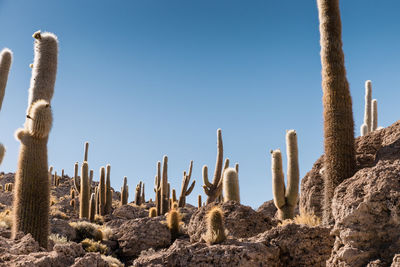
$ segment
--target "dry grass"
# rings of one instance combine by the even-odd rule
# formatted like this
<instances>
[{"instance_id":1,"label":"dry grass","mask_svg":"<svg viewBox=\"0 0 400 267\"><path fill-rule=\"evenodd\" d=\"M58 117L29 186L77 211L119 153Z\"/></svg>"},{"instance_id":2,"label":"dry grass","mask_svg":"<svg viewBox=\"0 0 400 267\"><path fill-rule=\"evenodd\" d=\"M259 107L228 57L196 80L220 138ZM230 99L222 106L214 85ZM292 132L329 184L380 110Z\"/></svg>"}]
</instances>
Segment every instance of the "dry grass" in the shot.
<instances>
[{"instance_id":1,"label":"dry grass","mask_svg":"<svg viewBox=\"0 0 400 267\"><path fill-rule=\"evenodd\" d=\"M60 219L67 220L71 218L68 216L63 212L59 210L55 207L51 207L50 211L50 215L51 217Z\"/></svg>"},{"instance_id":2,"label":"dry grass","mask_svg":"<svg viewBox=\"0 0 400 267\"><path fill-rule=\"evenodd\" d=\"M104 226L103 226L99 228L101 229L100 230L102 233L102 240L109 240L110 236L111 238L112 233L112 229L108 227Z\"/></svg>"},{"instance_id":3,"label":"dry grass","mask_svg":"<svg viewBox=\"0 0 400 267\"><path fill-rule=\"evenodd\" d=\"M51 235L50 233L49 239L53 241L56 244L63 244L68 243L67 237L52 233Z\"/></svg>"},{"instance_id":4,"label":"dry grass","mask_svg":"<svg viewBox=\"0 0 400 267\"><path fill-rule=\"evenodd\" d=\"M107 253L107 249L108 249L106 245L100 243L100 241L95 241L92 239L87 238L81 241L81 243L83 248L88 252L98 252L102 254L103 254Z\"/></svg>"},{"instance_id":5,"label":"dry grass","mask_svg":"<svg viewBox=\"0 0 400 267\"><path fill-rule=\"evenodd\" d=\"M12 215L10 210L6 210L0 213L0 227L8 229L11 229L12 225Z\"/></svg>"},{"instance_id":6,"label":"dry grass","mask_svg":"<svg viewBox=\"0 0 400 267\"><path fill-rule=\"evenodd\" d=\"M102 259L106 261L108 264L108 266L113 267L124 267L124 263L123 265L118 259L111 256L109 256L101 255Z\"/></svg>"},{"instance_id":7,"label":"dry grass","mask_svg":"<svg viewBox=\"0 0 400 267\"><path fill-rule=\"evenodd\" d=\"M307 213L306 211L302 210L301 210L299 215L296 216L293 220L289 219L283 221L278 225L280 226L284 226L284 225L292 223L299 224L307 225L313 227L317 226L321 224L321 219L313 213Z\"/></svg>"},{"instance_id":8,"label":"dry grass","mask_svg":"<svg viewBox=\"0 0 400 267\"><path fill-rule=\"evenodd\" d=\"M71 222L70 225L75 229L76 233L76 237L75 241L79 242L83 240L89 238L87 239L102 240L103 238L103 234L101 230L100 231L100 226L86 221L81 221L77 222Z\"/></svg>"}]
</instances>

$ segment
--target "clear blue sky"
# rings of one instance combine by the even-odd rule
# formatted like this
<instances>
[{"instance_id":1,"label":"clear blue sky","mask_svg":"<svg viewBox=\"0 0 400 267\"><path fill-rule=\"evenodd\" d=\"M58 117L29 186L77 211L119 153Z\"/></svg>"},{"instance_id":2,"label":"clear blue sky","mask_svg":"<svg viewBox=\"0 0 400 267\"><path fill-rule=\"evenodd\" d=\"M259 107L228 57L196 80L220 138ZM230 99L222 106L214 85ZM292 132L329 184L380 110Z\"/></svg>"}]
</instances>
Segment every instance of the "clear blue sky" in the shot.
<instances>
[{"instance_id":1,"label":"clear blue sky","mask_svg":"<svg viewBox=\"0 0 400 267\"><path fill-rule=\"evenodd\" d=\"M301 177L311 169L313 163L323 152L323 136L321 75L318 19L315 1L270 1L265 0L243 1L228 0L110 1L56 1L50 0L22 1L0 0L0 48L9 47L15 54L0 118L0 140L7 148L7 154L0 169L7 172L16 170L19 144L13 137L14 131L24 123L31 72L29 65L33 60L33 42L32 33L38 30L55 32L60 41L58 73L53 101L54 123L49 142L49 162L59 173L63 167L72 176L74 161L82 162L84 141L90 141L89 166L94 170L97 181L100 166L110 163L112 167L112 186L119 191L123 177L127 175L132 200L135 186L142 179L146 184L146 196L154 198L153 187L156 164L166 153L169 157L169 177L172 187L180 191L182 173L194 159L193 177L198 182L187 202L195 203L199 192L203 195L201 171L203 164L209 165L211 177L216 163L216 128L222 128L225 156L240 164L239 177L242 203L255 207L272 198L269 150L279 148L285 151L285 129L297 129ZM388 126L398 119L400 68L400 26L400 1L341 0L345 59L351 90L357 137L363 119L364 83L369 78L373 83L373 97L378 99L379 125Z\"/></svg>"}]
</instances>

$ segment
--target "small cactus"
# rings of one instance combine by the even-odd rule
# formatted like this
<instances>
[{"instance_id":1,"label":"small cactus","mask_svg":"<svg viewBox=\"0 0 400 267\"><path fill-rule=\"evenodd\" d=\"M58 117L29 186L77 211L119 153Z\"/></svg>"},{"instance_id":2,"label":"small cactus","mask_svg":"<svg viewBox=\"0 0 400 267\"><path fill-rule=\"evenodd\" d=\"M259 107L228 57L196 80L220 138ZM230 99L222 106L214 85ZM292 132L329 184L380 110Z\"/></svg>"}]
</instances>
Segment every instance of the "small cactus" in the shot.
<instances>
[{"instance_id":1,"label":"small cactus","mask_svg":"<svg viewBox=\"0 0 400 267\"><path fill-rule=\"evenodd\" d=\"M235 169L233 168L228 168L224 171L223 182L223 190L224 202L226 202L232 200L238 202L236 203L240 203L240 197L239 186L238 175Z\"/></svg>"},{"instance_id":2,"label":"small cactus","mask_svg":"<svg viewBox=\"0 0 400 267\"><path fill-rule=\"evenodd\" d=\"M224 225L224 219L222 210L218 207L213 207L207 214L207 231L203 238L208 244L218 244L223 242L226 240L226 236L227 234Z\"/></svg>"},{"instance_id":3,"label":"small cactus","mask_svg":"<svg viewBox=\"0 0 400 267\"><path fill-rule=\"evenodd\" d=\"M95 195L96 194L92 193L90 198L89 213L89 218L90 222L94 222L95 217L96 213L96 208Z\"/></svg>"},{"instance_id":4,"label":"small cactus","mask_svg":"<svg viewBox=\"0 0 400 267\"><path fill-rule=\"evenodd\" d=\"M179 229L181 222L181 216L178 210L174 209L172 209L167 215L167 225L170 230L171 234L171 238L173 242L178 236L179 234Z\"/></svg>"},{"instance_id":5,"label":"small cactus","mask_svg":"<svg viewBox=\"0 0 400 267\"><path fill-rule=\"evenodd\" d=\"M153 207L149 209L149 217L156 217L157 215L157 211L156 207Z\"/></svg>"},{"instance_id":6,"label":"small cactus","mask_svg":"<svg viewBox=\"0 0 400 267\"><path fill-rule=\"evenodd\" d=\"M273 187L274 203L278 211L278 217L280 220L293 219L294 215L294 209L297 203L299 183L299 172L298 157L297 136L295 130L289 130L286 135L287 165L287 178L288 184L286 189L285 184L282 163L282 158L280 150L276 150L272 151L272 179Z\"/></svg>"},{"instance_id":7,"label":"small cactus","mask_svg":"<svg viewBox=\"0 0 400 267\"><path fill-rule=\"evenodd\" d=\"M372 128L372 116L371 118L372 112L372 106L371 108L372 100L372 85L370 80L367 80L365 83L365 102L364 119L364 123L365 125L366 123L368 132L367 133L371 132Z\"/></svg>"},{"instance_id":8,"label":"small cactus","mask_svg":"<svg viewBox=\"0 0 400 267\"><path fill-rule=\"evenodd\" d=\"M368 134L368 128L367 124L363 123L365 124L362 124L360 128L361 136L366 136L364 135Z\"/></svg>"},{"instance_id":9,"label":"small cactus","mask_svg":"<svg viewBox=\"0 0 400 267\"><path fill-rule=\"evenodd\" d=\"M378 126L378 110L377 101L378 100L374 99L372 101L372 113L371 130L373 131L377 130Z\"/></svg>"}]
</instances>

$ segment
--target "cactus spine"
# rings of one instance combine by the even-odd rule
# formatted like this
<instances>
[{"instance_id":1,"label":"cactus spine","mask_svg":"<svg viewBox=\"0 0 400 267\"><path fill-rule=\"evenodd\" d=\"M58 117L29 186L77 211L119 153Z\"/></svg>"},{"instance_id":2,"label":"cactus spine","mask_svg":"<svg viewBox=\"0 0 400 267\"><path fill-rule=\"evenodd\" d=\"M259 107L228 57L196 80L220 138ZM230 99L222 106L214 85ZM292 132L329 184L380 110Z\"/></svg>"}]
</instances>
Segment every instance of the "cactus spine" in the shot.
<instances>
[{"instance_id":1,"label":"cactus spine","mask_svg":"<svg viewBox=\"0 0 400 267\"><path fill-rule=\"evenodd\" d=\"M240 197L239 186L238 175L235 169L233 168L228 168L224 171L223 182L224 202L226 202L232 200L237 202L240 203Z\"/></svg>"},{"instance_id":2,"label":"cactus spine","mask_svg":"<svg viewBox=\"0 0 400 267\"><path fill-rule=\"evenodd\" d=\"M105 214L110 214L112 209L112 195L110 178L110 174L111 166L108 164L106 167L106 195L105 210Z\"/></svg>"},{"instance_id":3,"label":"cactus spine","mask_svg":"<svg viewBox=\"0 0 400 267\"><path fill-rule=\"evenodd\" d=\"M24 128L17 130L16 137L21 143L17 169L15 177L16 182L13 208L14 214L14 219L12 233L12 237L15 238L18 231L31 234L41 247L47 248L49 229L50 184L48 170L47 145L49 134L52 124L52 113L50 103L53 95L57 68L58 43L57 38L54 34L38 32L34 34L35 41L34 48L35 53L30 86L27 113Z\"/></svg>"},{"instance_id":4,"label":"cactus spine","mask_svg":"<svg viewBox=\"0 0 400 267\"><path fill-rule=\"evenodd\" d=\"M160 200L161 206L161 215L163 215L168 212L169 208L168 187L168 177L167 173L168 163L168 158L169 157L165 156L163 158L163 166L161 184L161 202Z\"/></svg>"},{"instance_id":5,"label":"cactus spine","mask_svg":"<svg viewBox=\"0 0 400 267\"><path fill-rule=\"evenodd\" d=\"M274 203L278 211L278 217L280 220L293 219L294 215L294 210L297 203L299 180L298 150L296 132L293 130L289 130L286 135L287 166L287 179L288 183L286 189L285 186L282 164L282 158L280 150L272 151L272 179L273 187Z\"/></svg>"},{"instance_id":6,"label":"cactus spine","mask_svg":"<svg viewBox=\"0 0 400 267\"><path fill-rule=\"evenodd\" d=\"M79 218L89 218L89 214L90 196L88 178L88 174L89 170L87 162L83 162L81 170L81 180L80 184L81 189L79 197L80 197L80 205Z\"/></svg>"},{"instance_id":7,"label":"cactus spine","mask_svg":"<svg viewBox=\"0 0 400 267\"><path fill-rule=\"evenodd\" d=\"M209 182L208 177L208 169L206 165L203 166L203 181L204 183L203 188L207 196L207 202L205 203L209 204L213 202L218 198L221 193L222 188L222 184L221 180L222 176L223 152L223 146L221 129L217 129L217 157L215 169L214 173L213 182L211 183Z\"/></svg>"},{"instance_id":8,"label":"cactus spine","mask_svg":"<svg viewBox=\"0 0 400 267\"><path fill-rule=\"evenodd\" d=\"M223 213L221 209L218 207L214 207L208 212L207 217L207 231L204 237L203 237L208 244L216 244L221 243L226 240L226 233L224 225Z\"/></svg>"},{"instance_id":9,"label":"cactus spine","mask_svg":"<svg viewBox=\"0 0 400 267\"><path fill-rule=\"evenodd\" d=\"M12 51L6 48L1 51L0 56L0 111L2 107L2 103L4 98L6 85L7 84L8 76L12 61ZM0 142L0 166L2 162L5 154L5 148Z\"/></svg>"},{"instance_id":10,"label":"cactus spine","mask_svg":"<svg viewBox=\"0 0 400 267\"><path fill-rule=\"evenodd\" d=\"M102 216L106 215L105 214L106 194L105 175L105 169L106 168L102 167L100 169L100 173L99 192L99 214Z\"/></svg>"},{"instance_id":11,"label":"cactus spine","mask_svg":"<svg viewBox=\"0 0 400 267\"><path fill-rule=\"evenodd\" d=\"M352 102L344 64L344 56L342 48L341 27L339 4L338 0L317 0L318 4L320 27L321 60L322 66L322 80L324 115L324 148L325 152L324 161L324 210L323 221L326 223L332 223L331 200L333 196L334 189L344 180L354 175L355 167L354 124L352 110Z\"/></svg>"},{"instance_id":12,"label":"cactus spine","mask_svg":"<svg viewBox=\"0 0 400 267\"><path fill-rule=\"evenodd\" d=\"M121 205L126 205L128 202L128 196L129 194L127 182L127 178L125 175L123 185L121 188Z\"/></svg>"},{"instance_id":13,"label":"cactus spine","mask_svg":"<svg viewBox=\"0 0 400 267\"><path fill-rule=\"evenodd\" d=\"M92 193L90 198L89 213L89 220L92 222L94 222L94 220L96 213L96 206L95 193Z\"/></svg>"},{"instance_id":14,"label":"cactus spine","mask_svg":"<svg viewBox=\"0 0 400 267\"><path fill-rule=\"evenodd\" d=\"M188 173L187 176L185 171L183 174L182 184L181 193L179 199L179 204L178 202L179 207L185 207L186 201L186 196L188 196L192 191L195 185L195 181L194 180L188 190L188 187L191 177L193 165L193 161L191 161L190 164ZM174 202L176 201L175 199Z\"/></svg>"}]
</instances>

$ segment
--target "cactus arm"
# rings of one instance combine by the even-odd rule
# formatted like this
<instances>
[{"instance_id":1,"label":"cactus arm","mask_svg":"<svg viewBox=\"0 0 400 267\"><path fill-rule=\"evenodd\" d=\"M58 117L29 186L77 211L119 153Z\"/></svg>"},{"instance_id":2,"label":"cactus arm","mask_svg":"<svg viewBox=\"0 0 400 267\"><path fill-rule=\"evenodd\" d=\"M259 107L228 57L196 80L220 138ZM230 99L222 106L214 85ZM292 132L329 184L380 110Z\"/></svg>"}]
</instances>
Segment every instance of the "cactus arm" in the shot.
<instances>
[{"instance_id":1,"label":"cactus arm","mask_svg":"<svg viewBox=\"0 0 400 267\"><path fill-rule=\"evenodd\" d=\"M277 208L278 209L282 208L286 203L285 198L285 191L284 176L282 166L282 158L280 150L275 150L273 151L272 152L272 179L273 189L274 203Z\"/></svg>"},{"instance_id":2,"label":"cactus arm","mask_svg":"<svg viewBox=\"0 0 400 267\"><path fill-rule=\"evenodd\" d=\"M205 185L204 186L208 188L211 188L212 186L213 185L209 182L208 177L208 168L205 164L203 167L203 172L202 170L203 176L203 181Z\"/></svg>"},{"instance_id":3,"label":"cactus arm","mask_svg":"<svg viewBox=\"0 0 400 267\"><path fill-rule=\"evenodd\" d=\"M218 184L221 178L222 173L223 157L223 146L221 129L218 129L217 132L217 156L216 163L213 180L213 184L216 185Z\"/></svg>"},{"instance_id":4,"label":"cactus arm","mask_svg":"<svg viewBox=\"0 0 400 267\"><path fill-rule=\"evenodd\" d=\"M7 83L9 72L12 62L12 51L6 48L1 51L0 56L0 109L1 111L2 103L4 98L5 92L5 90Z\"/></svg>"},{"instance_id":5,"label":"cactus arm","mask_svg":"<svg viewBox=\"0 0 400 267\"><path fill-rule=\"evenodd\" d=\"M187 191L186 190L185 196L187 196L191 193L194 188L195 184L196 181L193 181L191 185Z\"/></svg>"},{"instance_id":6,"label":"cactus arm","mask_svg":"<svg viewBox=\"0 0 400 267\"><path fill-rule=\"evenodd\" d=\"M298 154L297 135L294 130L289 130L286 135L287 160L287 181L286 196L286 200L287 204L291 206L295 206L297 202L298 193L299 187L299 171Z\"/></svg>"}]
</instances>

